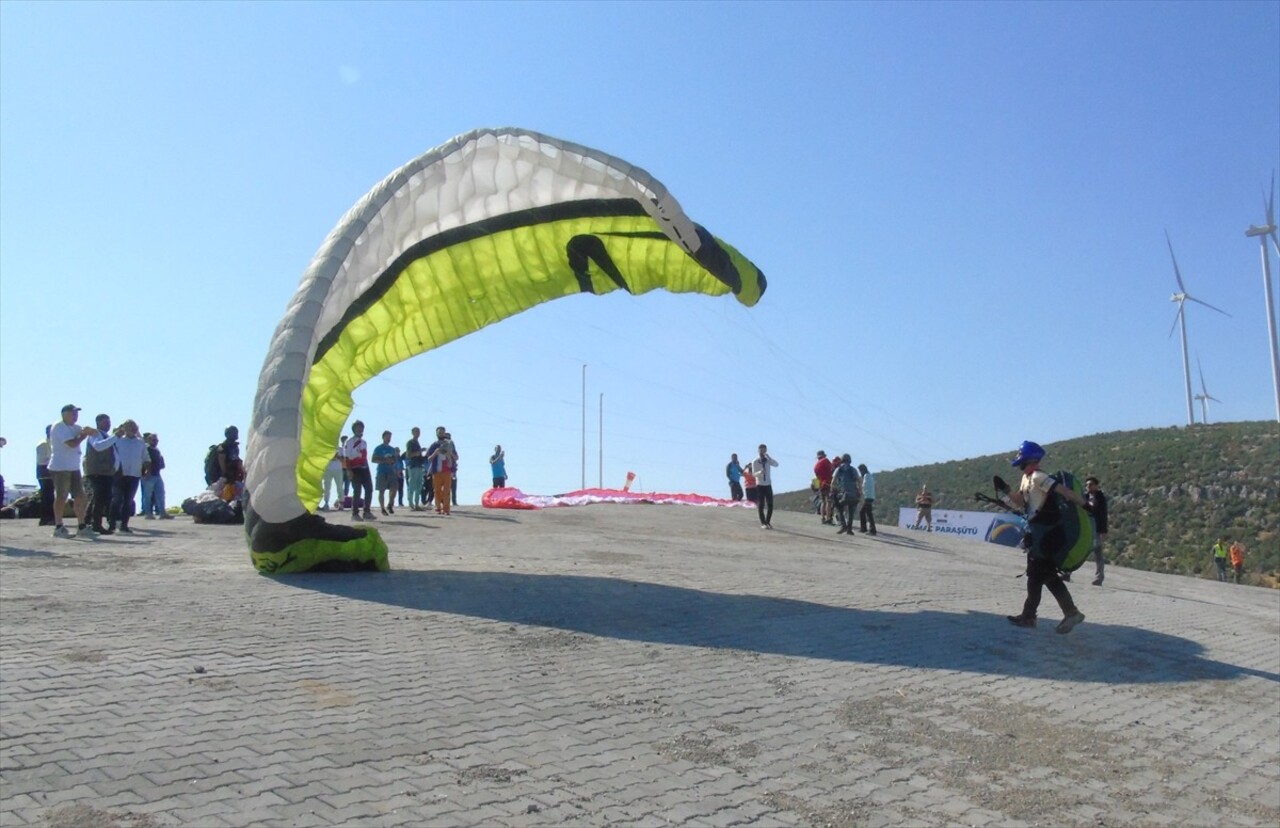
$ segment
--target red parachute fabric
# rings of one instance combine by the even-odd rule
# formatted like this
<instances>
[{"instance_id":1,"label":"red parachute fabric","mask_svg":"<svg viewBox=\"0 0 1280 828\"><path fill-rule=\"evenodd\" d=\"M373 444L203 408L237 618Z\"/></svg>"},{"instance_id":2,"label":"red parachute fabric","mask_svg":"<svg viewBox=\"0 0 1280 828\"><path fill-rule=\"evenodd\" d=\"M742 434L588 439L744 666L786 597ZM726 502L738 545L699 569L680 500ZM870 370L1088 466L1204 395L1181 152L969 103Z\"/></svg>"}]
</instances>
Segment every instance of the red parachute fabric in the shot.
<instances>
[{"instance_id":1,"label":"red parachute fabric","mask_svg":"<svg viewBox=\"0 0 1280 828\"><path fill-rule=\"evenodd\" d=\"M568 506L586 505L594 503L640 503L732 507L754 507L754 503L714 498L700 494L682 493L633 492L624 490L591 488L557 495L529 495L516 488L488 489L482 496L481 503L485 508L526 510Z\"/></svg>"}]
</instances>

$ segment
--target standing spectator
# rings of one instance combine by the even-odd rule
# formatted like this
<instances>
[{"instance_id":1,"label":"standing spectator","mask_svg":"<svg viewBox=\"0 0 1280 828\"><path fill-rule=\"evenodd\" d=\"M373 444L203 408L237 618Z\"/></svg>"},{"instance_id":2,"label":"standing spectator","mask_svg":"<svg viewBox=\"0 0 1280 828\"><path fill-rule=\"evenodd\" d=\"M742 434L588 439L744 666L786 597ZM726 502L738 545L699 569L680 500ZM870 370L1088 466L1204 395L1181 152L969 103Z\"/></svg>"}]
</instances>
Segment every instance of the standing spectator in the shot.
<instances>
[{"instance_id":1,"label":"standing spectator","mask_svg":"<svg viewBox=\"0 0 1280 828\"><path fill-rule=\"evenodd\" d=\"M84 459L84 472L89 491L88 513L93 530L102 536L114 533L103 523L108 517L113 492L116 461L114 450L116 438L111 432L111 420L107 414L99 414L95 419L97 433L88 438Z\"/></svg>"},{"instance_id":2,"label":"standing spectator","mask_svg":"<svg viewBox=\"0 0 1280 828\"><path fill-rule=\"evenodd\" d=\"M743 469L739 462L737 454L733 453L730 460L725 469L726 476L729 482L730 493L732 501L739 501L743 499L743 490L740 481L742 477Z\"/></svg>"},{"instance_id":3,"label":"standing spectator","mask_svg":"<svg viewBox=\"0 0 1280 828\"><path fill-rule=\"evenodd\" d=\"M341 455L341 443L328 462L322 474L322 503L320 509L324 511L329 511L331 507L331 500L330 491L334 493L333 502L335 500L340 511L342 507L342 500L344 496L343 486L344 472Z\"/></svg>"},{"instance_id":4,"label":"standing spectator","mask_svg":"<svg viewBox=\"0 0 1280 828\"><path fill-rule=\"evenodd\" d=\"M874 474L869 471L865 464L859 464L858 469L861 476L860 487L863 500L859 514L860 524L860 532L875 536L877 533L873 509L876 495L875 480Z\"/></svg>"},{"instance_id":5,"label":"standing spectator","mask_svg":"<svg viewBox=\"0 0 1280 828\"><path fill-rule=\"evenodd\" d=\"M744 495L746 500L754 504L758 502L758 491L755 477L751 469L751 465L749 462L746 466L742 467L742 477L744 488Z\"/></svg>"},{"instance_id":6,"label":"standing spectator","mask_svg":"<svg viewBox=\"0 0 1280 828\"><path fill-rule=\"evenodd\" d=\"M504 488L506 485L507 476L505 468L505 454L500 444L495 446L494 451L489 460L491 467L493 488Z\"/></svg>"},{"instance_id":7,"label":"standing spectator","mask_svg":"<svg viewBox=\"0 0 1280 828\"><path fill-rule=\"evenodd\" d=\"M834 520L832 514L831 487L833 472L833 465L823 450L817 450L817 460L814 467L814 474L817 481L820 504L820 520L823 525L834 525Z\"/></svg>"},{"instance_id":8,"label":"standing spectator","mask_svg":"<svg viewBox=\"0 0 1280 828\"><path fill-rule=\"evenodd\" d=\"M1234 574L1234 583L1238 584L1242 583L1244 560L1245 547L1237 540L1231 544L1229 551L1230 559Z\"/></svg>"},{"instance_id":9,"label":"standing spectator","mask_svg":"<svg viewBox=\"0 0 1280 828\"><path fill-rule=\"evenodd\" d=\"M238 480L241 472L240 459L240 452L238 440L238 428L232 424L224 430L224 441L218 445L217 458L222 478L230 482Z\"/></svg>"},{"instance_id":10,"label":"standing spectator","mask_svg":"<svg viewBox=\"0 0 1280 828\"><path fill-rule=\"evenodd\" d=\"M41 502L39 525L44 526L53 524L53 481L49 467L52 451L52 446L50 442L51 425L45 428L45 439L37 445L36 454L36 477L40 492Z\"/></svg>"},{"instance_id":11,"label":"standing spectator","mask_svg":"<svg viewBox=\"0 0 1280 828\"><path fill-rule=\"evenodd\" d=\"M391 445L392 432L385 430L382 434L382 443L375 447L372 454L372 460L376 469L376 486L380 508L382 515L394 514L396 479L395 461L398 453L396 447ZM386 503L384 499L389 499L391 503Z\"/></svg>"},{"instance_id":12,"label":"standing spectator","mask_svg":"<svg viewBox=\"0 0 1280 828\"><path fill-rule=\"evenodd\" d=\"M349 438L347 435L341 435L340 442L338 450L336 454L342 467L342 488L341 492L342 498L341 502L338 504L340 509L345 508L345 500L350 495L351 479L342 451Z\"/></svg>"},{"instance_id":13,"label":"standing spectator","mask_svg":"<svg viewBox=\"0 0 1280 828\"><path fill-rule=\"evenodd\" d=\"M1091 476L1086 478L1085 508L1093 520L1095 529L1094 551L1095 561L1095 578L1091 584L1101 586L1104 580L1104 549L1108 528L1108 502L1105 494L1101 491L1098 478Z\"/></svg>"},{"instance_id":14,"label":"standing spectator","mask_svg":"<svg viewBox=\"0 0 1280 828\"><path fill-rule=\"evenodd\" d=\"M128 418L115 430L116 442L114 447L116 459L116 473L114 478L108 528L113 532L117 529L126 534L133 533L127 524L134 509L134 500L142 477L149 461L146 443L141 439L136 422Z\"/></svg>"},{"instance_id":15,"label":"standing spectator","mask_svg":"<svg viewBox=\"0 0 1280 828\"><path fill-rule=\"evenodd\" d=\"M450 514L452 476L456 461L456 457L452 441L442 426L437 431L438 438L427 458L431 466L433 480L436 512L446 516Z\"/></svg>"},{"instance_id":16,"label":"standing spectator","mask_svg":"<svg viewBox=\"0 0 1280 828\"><path fill-rule=\"evenodd\" d=\"M353 434L344 444L341 450L352 486L352 521L375 520L371 510L373 484L368 464L368 443L363 439L364 423L358 419L352 424Z\"/></svg>"},{"instance_id":17,"label":"standing spectator","mask_svg":"<svg viewBox=\"0 0 1280 828\"><path fill-rule=\"evenodd\" d=\"M1006 500L1027 515L1028 530L1023 542L1027 552L1027 595L1022 612L1017 616L1007 616L1009 622L1019 627L1035 627L1043 588L1047 586L1062 610L1064 618L1056 627L1056 633L1067 634L1086 617L1075 606L1068 588L1059 574L1050 541L1055 534L1052 530L1061 519L1056 513L1055 494L1083 507L1084 501L1072 488L1061 485L1038 467L1045 454L1044 448L1033 442L1024 440L1011 464L1021 469L1023 474L1019 490L1012 493L1002 480L997 480L997 487Z\"/></svg>"},{"instance_id":18,"label":"standing spectator","mask_svg":"<svg viewBox=\"0 0 1280 828\"><path fill-rule=\"evenodd\" d=\"M458 464L458 454L456 446L453 442L451 433L446 433L445 437L450 441L452 449L452 465L450 483L451 502L453 506L458 504L458 499L457 492L459 483Z\"/></svg>"},{"instance_id":19,"label":"standing spectator","mask_svg":"<svg viewBox=\"0 0 1280 828\"><path fill-rule=\"evenodd\" d=\"M757 507L762 529L772 529L771 522L773 507L773 494L770 468L778 466L778 462L769 456L766 444L760 444L758 448L758 457L749 464L756 483Z\"/></svg>"},{"instance_id":20,"label":"standing spectator","mask_svg":"<svg viewBox=\"0 0 1280 828\"><path fill-rule=\"evenodd\" d=\"M76 425L80 408L70 404L61 408L61 421L52 426L50 432L51 453L49 467L54 482L53 537L71 537L63 522L67 498L71 497L78 524L77 535L93 536L87 524L87 509L81 469L81 443L98 432L95 428Z\"/></svg>"},{"instance_id":21,"label":"standing spectator","mask_svg":"<svg viewBox=\"0 0 1280 828\"><path fill-rule=\"evenodd\" d=\"M926 521L927 527L926 531L931 532L932 521L931 516L931 511L934 499L932 494L928 489L927 484L922 484L921 489L914 500L918 510L914 526L918 530L922 520Z\"/></svg>"},{"instance_id":22,"label":"standing spectator","mask_svg":"<svg viewBox=\"0 0 1280 828\"><path fill-rule=\"evenodd\" d=\"M158 447L158 434L149 433L143 436L147 446L148 463L141 480L142 502L141 512L144 519L173 519L166 509L165 487L162 472L165 467L165 461Z\"/></svg>"},{"instance_id":23,"label":"standing spectator","mask_svg":"<svg viewBox=\"0 0 1280 828\"><path fill-rule=\"evenodd\" d=\"M396 505L399 505L403 510L404 506L405 472L406 472L403 452L397 447L395 447L395 459L394 463L395 481L395 495Z\"/></svg>"},{"instance_id":24,"label":"standing spectator","mask_svg":"<svg viewBox=\"0 0 1280 828\"><path fill-rule=\"evenodd\" d=\"M405 445L405 455L407 467L407 478L406 483L409 490L409 508L414 511L421 510L423 497L424 455L420 441L421 429L415 426L411 430L412 437Z\"/></svg>"},{"instance_id":25,"label":"standing spectator","mask_svg":"<svg viewBox=\"0 0 1280 828\"><path fill-rule=\"evenodd\" d=\"M854 512L859 503L860 476L852 464L850 454L845 454L840 458L841 462L834 468L832 483L832 494L841 527L837 534L852 534Z\"/></svg>"},{"instance_id":26,"label":"standing spectator","mask_svg":"<svg viewBox=\"0 0 1280 828\"><path fill-rule=\"evenodd\" d=\"M1217 570L1217 579L1221 582L1227 582L1226 568L1228 559L1228 548L1225 536L1221 537L1215 544L1212 549L1213 560Z\"/></svg>"}]
</instances>

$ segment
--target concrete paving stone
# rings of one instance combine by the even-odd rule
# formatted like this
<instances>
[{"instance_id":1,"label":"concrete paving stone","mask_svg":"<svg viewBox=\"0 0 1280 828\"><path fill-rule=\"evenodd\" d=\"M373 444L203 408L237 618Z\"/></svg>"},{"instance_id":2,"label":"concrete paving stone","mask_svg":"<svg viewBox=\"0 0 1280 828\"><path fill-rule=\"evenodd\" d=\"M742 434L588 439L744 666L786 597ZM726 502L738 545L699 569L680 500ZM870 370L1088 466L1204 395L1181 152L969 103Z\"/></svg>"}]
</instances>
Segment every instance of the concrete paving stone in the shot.
<instances>
[{"instance_id":1,"label":"concrete paving stone","mask_svg":"<svg viewBox=\"0 0 1280 828\"><path fill-rule=\"evenodd\" d=\"M1025 798L1060 801L1068 825L1139 826L1145 824L1270 825L1280 821L1275 688L1280 679L1278 594L1114 568L1106 590L1078 596L1091 619L1069 638L1009 629L1000 615L1021 598L1003 550L941 538L894 548L895 567L883 567L883 546L861 538L839 548L794 514L785 557L735 511L664 509L595 507L517 515L518 522L457 519L444 552L411 537L413 526L380 525L393 550L393 573L268 579L245 566L241 533L179 521L143 549L79 558L18 521L0 523L0 781L0 822L43 819L47 791L80 791L136 780L134 812L225 807L248 825L590 825L675 816L673 809L716 801L716 811L683 814L683 824L807 824L874 794L894 800L858 824L1027 824ZM766 791L782 791L804 803L802 812L762 804ZM202 793L188 781L226 773L243 779ZM316 782L341 799L280 797ZM918 574L941 568L947 590L922 587ZM1042 754L1026 733L1065 743L1065 751ZM57 553L57 559L3 554L9 547ZM1011 764L997 736L1018 733ZM41 647L17 646L39 632ZM526 771L499 783L503 769Z\"/></svg>"}]
</instances>

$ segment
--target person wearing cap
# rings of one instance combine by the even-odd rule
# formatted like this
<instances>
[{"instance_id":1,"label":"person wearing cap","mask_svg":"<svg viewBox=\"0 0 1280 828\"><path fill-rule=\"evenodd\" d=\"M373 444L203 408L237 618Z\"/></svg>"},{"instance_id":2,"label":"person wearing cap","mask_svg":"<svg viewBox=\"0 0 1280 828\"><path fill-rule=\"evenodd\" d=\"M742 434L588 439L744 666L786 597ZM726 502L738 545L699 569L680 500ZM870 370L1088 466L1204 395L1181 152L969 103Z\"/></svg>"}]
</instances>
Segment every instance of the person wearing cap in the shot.
<instances>
[{"instance_id":1,"label":"person wearing cap","mask_svg":"<svg viewBox=\"0 0 1280 828\"><path fill-rule=\"evenodd\" d=\"M1036 626L1038 609L1044 587L1048 587L1063 612L1064 618L1056 627L1056 633L1067 634L1086 617L1078 610L1066 585L1043 542L1044 535L1036 529L1044 522L1036 523L1043 509L1053 505L1053 495L1057 494L1080 506L1084 505L1083 499L1070 487L1062 486L1048 474L1040 470L1040 464L1046 453L1040 445L1024 440L1010 465L1022 470L1022 479L1018 491L1014 492L997 479L997 487L1004 499L1027 515L1028 529L1023 542L1027 552L1027 595L1022 612L1016 616L1007 616L1009 622L1018 627L1031 628Z\"/></svg>"},{"instance_id":2,"label":"person wearing cap","mask_svg":"<svg viewBox=\"0 0 1280 828\"><path fill-rule=\"evenodd\" d=\"M69 404L62 407L60 421L51 426L49 436L51 446L49 469L54 485L53 518L54 522L53 537L71 537L63 522L68 496L72 499L74 512L78 522L78 534L91 534L86 525L86 500L81 471L81 445L86 438L97 433L94 428L77 426L79 407Z\"/></svg>"},{"instance_id":3,"label":"person wearing cap","mask_svg":"<svg viewBox=\"0 0 1280 828\"><path fill-rule=\"evenodd\" d=\"M814 467L814 474L818 482L818 491L820 499L820 522L825 525L834 525L832 513L831 486L833 471L833 465L823 450L817 450L817 460Z\"/></svg>"},{"instance_id":4,"label":"person wearing cap","mask_svg":"<svg viewBox=\"0 0 1280 828\"><path fill-rule=\"evenodd\" d=\"M239 480L241 476L240 453L238 438L238 428L233 425L227 427L224 431L224 441L218 445L217 454L217 460L222 478L229 483Z\"/></svg>"},{"instance_id":5,"label":"person wearing cap","mask_svg":"<svg viewBox=\"0 0 1280 828\"><path fill-rule=\"evenodd\" d=\"M104 525L110 510L113 493L116 465L115 445L117 438L112 432L111 419L107 414L99 414L95 419L97 432L88 438L83 465L85 478L89 489L88 516L94 531L101 535L113 534L114 530Z\"/></svg>"}]
</instances>

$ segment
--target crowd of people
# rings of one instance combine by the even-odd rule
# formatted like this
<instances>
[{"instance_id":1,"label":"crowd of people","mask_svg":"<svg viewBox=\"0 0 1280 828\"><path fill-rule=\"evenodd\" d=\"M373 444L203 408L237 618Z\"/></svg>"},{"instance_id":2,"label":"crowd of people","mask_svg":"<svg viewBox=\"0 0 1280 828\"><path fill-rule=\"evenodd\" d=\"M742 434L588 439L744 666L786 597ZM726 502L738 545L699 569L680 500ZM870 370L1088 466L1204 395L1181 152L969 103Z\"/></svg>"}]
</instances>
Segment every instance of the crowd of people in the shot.
<instances>
[{"instance_id":1,"label":"crowd of people","mask_svg":"<svg viewBox=\"0 0 1280 828\"><path fill-rule=\"evenodd\" d=\"M814 486L819 499L819 512L822 525L840 524L837 534L852 534L855 511L859 521L859 532L875 536L877 532L874 515L875 477L864 464L853 466L849 453L828 455L819 449L814 470ZM774 502L771 469L779 465L769 454L765 443L758 446L758 456L744 466L734 452L724 470L729 483L731 500L738 501L745 499L756 504L762 529L770 529Z\"/></svg>"},{"instance_id":2,"label":"crowd of people","mask_svg":"<svg viewBox=\"0 0 1280 828\"><path fill-rule=\"evenodd\" d=\"M352 435L343 435L323 474L321 511L350 509L353 521L377 520L372 510L374 490L381 515L393 515L397 506L407 508L412 511L426 511L432 508L438 514L449 517L453 505L457 504L457 474L459 454L451 433L443 426L436 427L434 441L424 447L421 440L421 428L414 426L403 448L393 443L393 433L387 429L381 433L381 442L371 449L364 437L365 425L360 419L352 422ZM506 486L505 452L498 444L489 459L494 489Z\"/></svg>"},{"instance_id":3,"label":"crowd of people","mask_svg":"<svg viewBox=\"0 0 1280 828\"><path fill-rule=\"evenodd\" d=\"M72 537L64 522L67 503L71 503L77 522L76 536L90 536L132 532L129 522L135 511L135 499L141 487L143 504L139 510L145 519L168 519L162 473L165 465L157 433L141 433L136 422L129 418L113 429L109 414L97 414L94 426L79 426L79 407L69 404L62 406L60 420L45 429L45 438L37 447L37 479L41 495L40 525L53 525L53 536Z\"/></svg>"}]
</instances>

